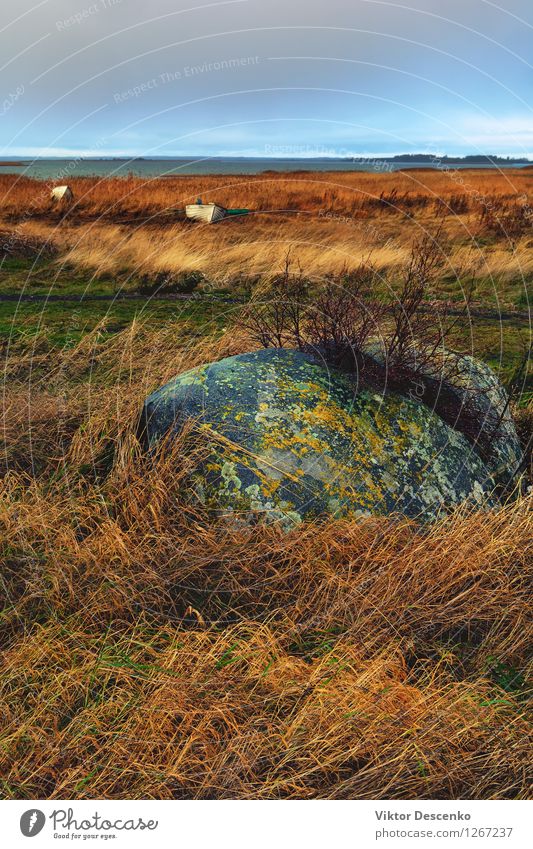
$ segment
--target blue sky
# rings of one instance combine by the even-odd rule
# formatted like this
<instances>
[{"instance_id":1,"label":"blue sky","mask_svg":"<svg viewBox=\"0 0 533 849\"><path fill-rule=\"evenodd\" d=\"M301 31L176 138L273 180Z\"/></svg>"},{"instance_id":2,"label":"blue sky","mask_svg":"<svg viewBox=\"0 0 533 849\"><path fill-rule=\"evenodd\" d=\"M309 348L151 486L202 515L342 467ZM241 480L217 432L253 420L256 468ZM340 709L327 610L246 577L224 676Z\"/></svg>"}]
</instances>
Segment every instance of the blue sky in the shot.
<instances>
[{"instance_id":1,"label":"blue sky","mask_svg":"<svg viewBox=\"0 0 533 849\"><path fill-rule=\"evenodd\" d=\"M2 0L0 55L3 100L0 104L0 155L128 155L253 155L266 156L365 155L416 152L460 154L487 153L533 156L533 7L525 0L404 0L262 0L227 0L223 2L187 0Z\"/></svg>"}]
</instances>

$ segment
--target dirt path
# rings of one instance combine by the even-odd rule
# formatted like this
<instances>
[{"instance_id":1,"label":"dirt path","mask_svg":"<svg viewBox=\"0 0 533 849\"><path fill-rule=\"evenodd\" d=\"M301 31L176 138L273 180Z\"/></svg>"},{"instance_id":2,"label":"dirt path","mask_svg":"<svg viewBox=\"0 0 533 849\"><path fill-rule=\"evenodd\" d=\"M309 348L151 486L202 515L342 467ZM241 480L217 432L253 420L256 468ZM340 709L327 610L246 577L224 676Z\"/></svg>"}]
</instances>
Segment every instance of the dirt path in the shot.
<instances>
[{"instance_id":1,"label":"dirt path","mask_svg":"<svg viewBox=\"0 0 533 849\"><path fill-rule=\"evenodd\" d=\"M68 294L61 295L57 294L0 293L0 302L26 302L81 303L87 301L93 301L112 302L117 300L146 301L192 301L203 302L244 303L244 299L234 296L178 293L161 295L145 295L138 293L129 293L125 292L114 294L88 294L84 295ZM469 313L471 317L491 320L516 321L527 322L532 318L528 311L507 311L487 310L479 308L470 308ZM462 309L448 308L447 315L460 316L464 314ZM435 311L433 306L425 309L426 312Z\"/></svg>"}]
</instances>

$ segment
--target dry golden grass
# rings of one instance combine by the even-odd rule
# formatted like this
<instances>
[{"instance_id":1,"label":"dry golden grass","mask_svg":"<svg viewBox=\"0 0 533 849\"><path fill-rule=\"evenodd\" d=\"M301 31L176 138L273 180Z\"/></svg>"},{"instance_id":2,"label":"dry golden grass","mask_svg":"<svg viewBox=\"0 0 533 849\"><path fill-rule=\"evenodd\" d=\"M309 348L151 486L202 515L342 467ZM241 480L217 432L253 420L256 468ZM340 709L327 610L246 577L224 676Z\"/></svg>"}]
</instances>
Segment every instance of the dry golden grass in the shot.
<instances>
[{"instance_id":1,"label":"dry golden grass","mask_svg":"<svg viewBox=\"0 0 533 849\"><path fill-rule=\"evenodd\" d=\"M345 227L323 225L319 222L297 221L260 221L256 219L235 228L203 228L201 233L194 227L179 225L163 229L138 228L133 233L126 228L100 226L91 233L87 232L63 254L64 261L98 273L132 271L136 273L200 271L211 281L221 284L230 284L236 280L271 274L274 269L281 269L288 250L294 259L318 277L345 267L356 267L369 254L370 244L361 233L346 231ZM391 267L403 261L409 255L409 246L398 245L376 249L374 259L380 268Z\"/></svg>"},{"instance_id":2,"label":"dry golden grass","mask_svg":"<svg viewBox=\"0 0 533 849\"><path fill-rule=\"evenodd\" d=\"M86 231L63 253L61 261L88 269L97 274L126 272L151 274L161 271L178 272L202 271L211 284L230 286L236 281L267 276L282 270L287 254L314 279L346 269L354 269L370 257L374 266L383 272L399 267L408 260L412 239L435 228L435 221L407 224L388 235L386 231L370 232L366 227L319 221L288 221L281 225L275 221L259 222L255 220L242 225L231 232L229 227L201 228L201 232L186 225L170 227L164 230L150 230L139 227L133 233L127 228L99 226L91 231ZM471 275L493 280L496 287L503 281L522 279L533 272L533 253L526 237L511 247L505 244L497 244L487 250L473 244L458 243L451 251L448 273L452 277L465 270Z\"/></svg>"},{"instance_id":3,"label":"dry golden grass","mask_svg":"<svg viewBox=\"0 0 533 849\"><path fill-rule=\"evenodd\" d=\"M342 172L301 172L294 174L267 172L255 175L182 176L144 180L137 177L120 178L70 177L64 179L73 189L76 202L71 215L82 217L100 216L113 217L149 216L172 211L194 201L200 195L205 202L214 200L228 207L262 210L294 209L323 214L330 212L347 216L384 208L394 211L425 208L436 202L440 206L447 203L453 208L457 205L457 196L464 196L470 209L496 197L511 202L531 194L533 172L529 169L499 171L482 169L444 172L434 169L413 169L394 173ZM18 218L50 213L49 188L47 183L15 175L0 175L0 209L2 215L9 214Z\"/></svg>"},{"instance_id":4,"label":"dry golden grass","mask_svg":"<svg viewBox=\"0 0 533 849\"><path fill-rule=\"evenodd\" d=\"M322 219L249 219L236 226L231 223L208 227L182 223L155 226L90 223L57 226L44 222L28 222L17 226L16 233L55 247L57 258L54 262L55 274L64 279L73 270L81 270L95 281L104 275L115 277L117 291L137 291L140 275L152 279L160 272L179 275L200 271L205 280L198 290L233 289L268 278L282 270L289 254L294 267L301 266L312 280L319 281L327 275L355 269L370 259L375 268L385 274L399 268L408 261L413 241L436 229L435 218L412 221L382 215L368 223L348 223ZM435 295L441 297L454 293L461 298L458 279L477 279L479 288L476 299L481 306L498 304L502 308L512 308L519 297L523 303L533 269L533 254L528 237L524 236L511 245L500 239L489 246L478 244L464 228L457 232L457 222L450 221L450 249L445 270L448 280L438 285ZM15 287L22 285L27 292L27 278L22 277ZM50 277L51 293L56 291Z\"/></svg>"},{"instance_id":5,"label":"dry golden grass","mask_svg":"<svg viewBox=\"0 0 533 849\"><path fill-rule=\"evenodd\" d=\"M18 348L5 363L11 379L3 408L7 468L0 492L3 593L0 774L4 798L523 798L528 795L530 752L525 694L531 626L528 592L532 561L530 502L525 498L491 514L458 514L424 530L403 518L307 524L285 536L272 526L237 530L215 522L189 505L186 474L202 449L191 430L152 463L142 457L134 432L140 401L147 392L187 366L247 349L250 341L229 331L220 338L180 345L179 327L169 324L158 331L138 324L108 340L98 328L75 348L55 352Z\"/></svg>"},{"instance_id":6,"label":"dry golden grass","mask_svg":"<svg viewBox=\"0 0 533 849\"><path fill-rule=\"evenodd\" d=\"M72 178L75 202L70 210L51 208L47 184L10 175L0 176L0 222L9 242L9 231L52 246L58 251L57 267L83 268L98 276L103 274L120 275L127 288L129 274L134 282L139 274L202 272L211 286L231 287L281 270L288 251L310 276L318 277L356 267L370 256L375 267L386 272L406 261L413 240L436 229L439 218L444 214L446 238L450 241L449 276L460 274L483 278L497 294L507 281L522 290L533 269L530 233L504 235L485 232L487 225L480 216L487 203L503 210L530 203L532 171L463 171L456 176L429 169L388 174L354 173L313 173L220 177L175 177L145 181L138 178ZM184 204L199 196L231 206L273 211L291 209L298 214L271 214L229 219L212 228L181 220Z\"/></svg>"}]
</instances>

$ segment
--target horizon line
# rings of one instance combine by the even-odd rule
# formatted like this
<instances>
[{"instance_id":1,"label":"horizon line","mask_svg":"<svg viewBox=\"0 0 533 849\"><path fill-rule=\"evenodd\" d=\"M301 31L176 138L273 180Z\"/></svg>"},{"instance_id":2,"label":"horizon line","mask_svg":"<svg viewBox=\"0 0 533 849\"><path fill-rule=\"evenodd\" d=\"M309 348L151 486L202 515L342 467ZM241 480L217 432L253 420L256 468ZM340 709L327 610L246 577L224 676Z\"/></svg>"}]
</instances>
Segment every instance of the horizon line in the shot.
<instances>
[{"instance_id":1,"label":"horizon line","mask_svg":"<svg viewBox=\"0 0 533 849\"><path fill-rule=\"evenodd\" d=\"M403 152L399 153L378 153L329 154L325 153L285 154L216 153L197 155L186 153L164 154L155 155L136 153L117 152L97 154L90 152L72 150L48 155L28 153L0 154L0 160L47 160L73 158L88 160L136 160L140 159L151 160L184 159L194 161L200 161L214 159L243 159L297 161L316 160L349 161L361 161L365 162L391 160L406 156L414 160L418 157L427 161L437 161L445 159L480 159L507 160L519 162L533 162L533 154L491 153L465 153L461 154L447 153L438 153L430 154L422 152L416 153Z\"/></svg>"}]
</instances>

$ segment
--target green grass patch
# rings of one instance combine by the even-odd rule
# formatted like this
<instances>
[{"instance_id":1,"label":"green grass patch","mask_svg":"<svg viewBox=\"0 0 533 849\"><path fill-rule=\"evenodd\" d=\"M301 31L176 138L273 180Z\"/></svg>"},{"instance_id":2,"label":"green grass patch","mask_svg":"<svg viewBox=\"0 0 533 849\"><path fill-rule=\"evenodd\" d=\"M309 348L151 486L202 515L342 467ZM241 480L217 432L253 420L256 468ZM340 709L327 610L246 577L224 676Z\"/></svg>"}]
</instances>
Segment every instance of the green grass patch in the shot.
<instances>
[{"instance_id":1,"label":"green grass patch","mask_svg":"<svg viewBox=\"0 0 533 849\"><path fill-rule=\"evenodd\" d=\"M227 304L208 301L138 300L63 302L28 302L0 301L0 339L15 345L23 336L27 340L33 337L47 343L52 347L69 347L74 345L105 319L105 332L111 334L124 330L136 319L145 320L157 327L169 322L183 322L185 332L205 334L215 333L225 322L229 308Z\"/></svg>"}]
</instances>

